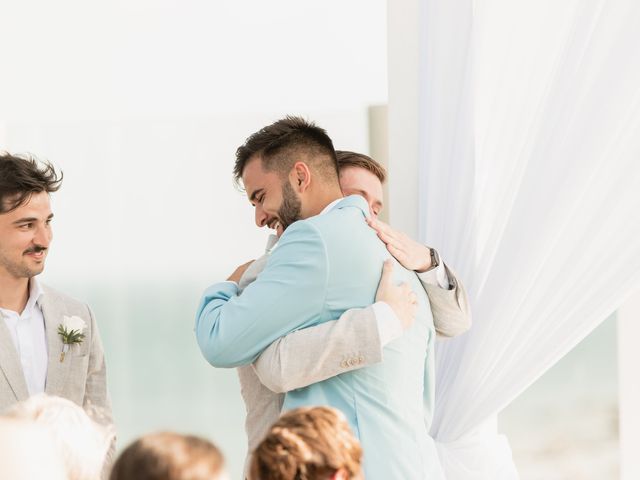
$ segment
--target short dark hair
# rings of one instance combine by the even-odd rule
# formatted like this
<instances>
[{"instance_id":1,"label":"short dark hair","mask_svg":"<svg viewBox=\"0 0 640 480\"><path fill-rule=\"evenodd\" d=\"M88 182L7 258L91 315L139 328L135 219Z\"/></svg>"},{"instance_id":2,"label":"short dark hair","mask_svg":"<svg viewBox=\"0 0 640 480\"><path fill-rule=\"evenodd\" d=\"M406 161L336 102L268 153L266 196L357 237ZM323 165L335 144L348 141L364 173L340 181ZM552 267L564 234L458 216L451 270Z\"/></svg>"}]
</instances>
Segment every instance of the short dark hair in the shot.
<instances>
[{"instance_id":1,"label":"short dark hair","mask_svg":"<svg viewBox=\"0 0 640 480\"><path fill-rule=\"evenodd\" d=\"M386 169L379 163L370 157L364 154L348 151L336 151L338 166L340 172L343 168L350 167L356 167L365 169L371 172L379 179L381 183L385 182L387 175Z\"/></svg>"},{"instance_id":2,"label":"short dark hair","mask_svg":"<svg viewBox=\"0 0 640 480\"><path fill-rule=\"evenodd\" d=\"M236 182L240 183L243 172L249 160L258 154L262 159L263 167L268 170L274 170L283 175L287 173L300 158L304 157L305 162L325 179L338 180L338 170L336 154L332 141L325 130L319 127L312 122L296 116L288 116L265 127L248 137L244 144L237 149L234 170L234 178Z\"/></svg>"},{"instance_id":3,"label":"short dark hair","mask_svg":"<svg viewBox=\"0 0 640 480\"><path fill-rule=\"evenodd\" d=\"M196 480L210 480L220 473L224 467L224 459L217 447L207 440L196 436L167 432L160 432L146 435L135 441L122 452L114 464L110 474L110 480L179 480L185 478Z\"/></svg>"},{"instance_id":4,"label":"short dark hair","mask_svg":"<svg viewBox=\"0 0 640 480\"><path fill-rule=\"evenodd\" d=\"M13 155L5 152L0 154L0 214L7 213L19 207L28 201L32 194L43 192L51 193L59 190L63 177L62 172L58 173L53 165L48 162L42 162L29 155Z\"/></svg>"}]
</instances>

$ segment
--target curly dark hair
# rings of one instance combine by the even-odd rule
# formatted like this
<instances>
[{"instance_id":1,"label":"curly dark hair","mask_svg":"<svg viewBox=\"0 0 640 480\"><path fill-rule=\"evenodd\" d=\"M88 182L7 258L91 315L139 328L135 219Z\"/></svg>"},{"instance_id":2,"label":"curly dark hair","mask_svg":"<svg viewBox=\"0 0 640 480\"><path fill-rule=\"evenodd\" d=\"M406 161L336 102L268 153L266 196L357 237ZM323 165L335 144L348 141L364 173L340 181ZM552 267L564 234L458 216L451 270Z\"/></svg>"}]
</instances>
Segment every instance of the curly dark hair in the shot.
<instances>
[{"instance_id":1,"label":"curly dark hair","mask_svg":"<svg viewBox=\"0 0 640 480\"><path fill-rule=\"evenodd\" d=\"M32 194L43 192L51 193L56 191L60 188L63 177L62 171L58 173L52 163L39 161L31 155L13 155L5 152L0 154L0 214L6 213L16 209L28 201Z\"/></svg>"}]
</instances>

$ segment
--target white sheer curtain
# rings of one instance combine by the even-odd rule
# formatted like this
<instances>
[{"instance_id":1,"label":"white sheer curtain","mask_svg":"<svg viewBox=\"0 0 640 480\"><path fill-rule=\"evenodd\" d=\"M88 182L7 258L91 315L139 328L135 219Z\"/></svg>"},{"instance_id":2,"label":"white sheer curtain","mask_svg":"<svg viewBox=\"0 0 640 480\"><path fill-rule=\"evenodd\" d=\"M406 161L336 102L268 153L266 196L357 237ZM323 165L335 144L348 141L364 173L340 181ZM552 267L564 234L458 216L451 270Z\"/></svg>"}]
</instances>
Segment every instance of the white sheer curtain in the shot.
<instances>
[{"instance_id":1,"label":"white sheer curtain","mask_svg":"<svg viewBox=\"0 0 640 480\"><path fill-rule=\"evenodd\" d=\"M429 0L424 3L421 20L421 135L420 176L421 236L428 244L437 246L460 275L469 290L474 318L473 330L462 337L438 344L437 410L432 430L449 480L516 478L507 439L497 435L494 416L613 312L640 283L640 8L638 0L517 0Z\"/></svg>"}]
</instances>

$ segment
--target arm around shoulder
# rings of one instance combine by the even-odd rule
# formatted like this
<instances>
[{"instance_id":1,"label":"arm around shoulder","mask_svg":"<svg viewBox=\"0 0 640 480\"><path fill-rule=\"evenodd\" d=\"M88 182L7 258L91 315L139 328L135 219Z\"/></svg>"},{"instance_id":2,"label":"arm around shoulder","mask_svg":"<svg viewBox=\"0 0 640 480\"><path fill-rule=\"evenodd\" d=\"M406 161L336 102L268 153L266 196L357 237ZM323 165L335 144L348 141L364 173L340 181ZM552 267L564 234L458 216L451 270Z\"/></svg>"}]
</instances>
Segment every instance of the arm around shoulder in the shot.
<instances>
[{"instance_id":1,"label":"arm around shoulder","mask_svg":"<svg viewBox=\"0 0 640 480\"><path fill-rule=\"evenodd\" d=\"M259 277L238 296L236 287L213 286L205 292L197 312L195 330L199 346L206 359L215 367L233 367L252 363L272 342L291 332L313 324L324 307L327 273L326 254L323 240L316 228L301 220L287 229Z\"/></svg>"},{"instance_id":2,"label":"arm around shoulder","mask_svg":"<svg viewBox=\"0 0 640 480\"><path fill-rule=\"evenodd\" d=\"M275 341L261 354L253 365L258 377L265 386L276 393L282 393L313 384L346 372L381 362L383 345L381 341L376 316L372 305L363 309L351 309L344 312L340 318L311 327L295 331Z\"/></svg>"}]
</instances>

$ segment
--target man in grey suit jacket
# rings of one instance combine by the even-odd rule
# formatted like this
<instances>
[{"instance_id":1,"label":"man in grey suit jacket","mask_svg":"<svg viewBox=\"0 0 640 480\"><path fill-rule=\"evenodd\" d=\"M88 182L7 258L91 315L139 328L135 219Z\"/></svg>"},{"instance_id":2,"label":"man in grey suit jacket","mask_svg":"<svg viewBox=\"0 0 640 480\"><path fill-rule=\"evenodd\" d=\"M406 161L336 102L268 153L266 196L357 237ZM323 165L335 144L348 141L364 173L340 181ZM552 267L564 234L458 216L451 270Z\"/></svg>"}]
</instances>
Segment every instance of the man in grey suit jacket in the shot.
<instances>
[{"instance_id":1,"label":"man in grey suit jacket","mask_svg":"<svg viewBox=\"0 0 640 480\"><path fill-rule=\"evenodd\" d=\"M93 419L105 425L112 425L111 407L106 384L106 372L102 345L94 316L88 306L39 283L35 277L43 271L52 236L51 227L52 217L49 194L58 190L62 179L50 164L43 164L31 158L0 153L0 412L16 403L41 392L66 398L83 407Z\"/></svg>"},{"instance_id":2,"label":"man in grey suit jacket","mask_svg":"<svg viewBox=\"0 0 640 480\"><path fill-rule=\"evenodd\" d=\"M375 304L363 309L352 309L345 312L339 319L291 333L271 344L252 365L238 368L242 395L247 408L246 428L250 452L256 447L280 413L285 392L304 387L346 372L381 362L385 345L401 335L412 324L410 301L407 293L389 283L390 272L384 271ZM383 206L382 185L387 176L383 167L368 156L353 152L337 151L341 189L345 195L359 194L365 197L370 207L370 224L385 243L391 254L406 268L415 270L429 298L436 331L440 338L454 337L467 331L471 325L471 317L466 292L451 269L442 262L434 250L418 243L376 219ZM262 217L256 211L256 221L259 226L267 225L275 229L277 234L271 237L264 257L239 267L230 280L238 281L240 292L253 281L261 271L282 230L278 223Z\"/></svg>"}]
</instances>

